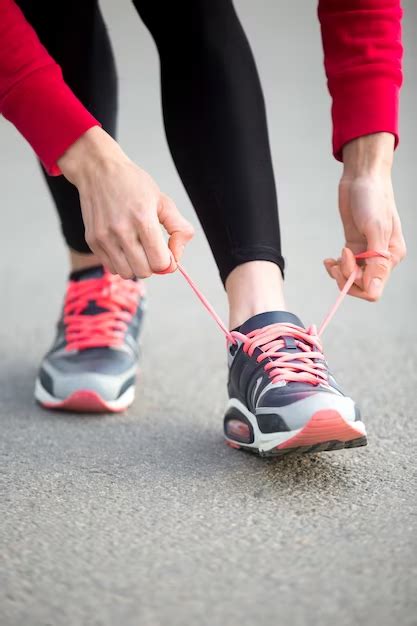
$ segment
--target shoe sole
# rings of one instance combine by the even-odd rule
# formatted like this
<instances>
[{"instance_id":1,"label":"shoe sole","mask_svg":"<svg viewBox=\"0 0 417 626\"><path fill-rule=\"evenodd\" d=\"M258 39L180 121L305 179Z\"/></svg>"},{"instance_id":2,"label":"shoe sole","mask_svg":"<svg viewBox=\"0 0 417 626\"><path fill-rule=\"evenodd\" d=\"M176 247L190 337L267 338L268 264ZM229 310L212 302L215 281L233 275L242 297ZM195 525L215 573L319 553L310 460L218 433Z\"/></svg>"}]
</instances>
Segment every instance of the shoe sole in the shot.
<instances>
[{"instance_id":1,"label":"shoe sole","mask_svg":"<svg viewBox=\"0 0 417 626\"><path fill-rule=\"evenodd\" d=\"M96 392L92 390L78 390L66 398L62 399L56 398L47 392L42 385L38 378L35 387L35 398L42 407L49 410L59 410L80 413L119 413L124 411L133 403L135 395L135 389L134 385L128 388L120 397L113 401L105 400Z\"/></svg>"},{"instance_id":2,"label":"shoe sole","mask_svg":"<svg viewBox=\"0 0 417 626\"><path fill-rule=\"evenodd\" d=\"M244 418L251 423L254 435L254 443L246 443L232 439L225 434L226 443L231 447L237 449L242 449L257 453L261 456L276 456L281 457L290 454L296 454L313 453L358 447L367 445L367 438L364 424L360 421L351 422L344 419L338 411L333 409L325 409L317 411L303 427L297 430L265 434L260 431L255 416L247 410L243 404L235 398L229 401L229 408L240 411Z\"/></svg>"}]
</instances>

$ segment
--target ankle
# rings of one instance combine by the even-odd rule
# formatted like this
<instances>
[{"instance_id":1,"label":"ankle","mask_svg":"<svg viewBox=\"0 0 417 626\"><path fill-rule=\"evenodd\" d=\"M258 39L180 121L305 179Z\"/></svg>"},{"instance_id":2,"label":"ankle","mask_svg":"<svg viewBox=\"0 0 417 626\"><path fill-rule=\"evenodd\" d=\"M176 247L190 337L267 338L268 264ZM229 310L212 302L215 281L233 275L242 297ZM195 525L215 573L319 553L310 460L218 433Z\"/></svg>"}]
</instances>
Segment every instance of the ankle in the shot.
<instances>
[{"instance_id":1,"label":"ankle","mask_svg":"<svg viewBox=\"0 0 417 626\"><path fill-rule=\"evenodd\" d=\"M69 248L69 252L70 262L71 271L77 271L90 268L101 264L101 263L97 256L91 253L83 253L77 252Z\"/></svg>"},{"instance_id":2,"label":"ankle","mask_svg":"<svg viewBox=\"0 0 417 626\"><path fill-rule=\"evenodd\" d=\"M229 275L226 281L226 288L229 304L229 326L232 330L254 315L269 311L286 310L282 275L279 267L274 263L267 261L252 261L238 266Z\"/></svg>"}]
</instances>

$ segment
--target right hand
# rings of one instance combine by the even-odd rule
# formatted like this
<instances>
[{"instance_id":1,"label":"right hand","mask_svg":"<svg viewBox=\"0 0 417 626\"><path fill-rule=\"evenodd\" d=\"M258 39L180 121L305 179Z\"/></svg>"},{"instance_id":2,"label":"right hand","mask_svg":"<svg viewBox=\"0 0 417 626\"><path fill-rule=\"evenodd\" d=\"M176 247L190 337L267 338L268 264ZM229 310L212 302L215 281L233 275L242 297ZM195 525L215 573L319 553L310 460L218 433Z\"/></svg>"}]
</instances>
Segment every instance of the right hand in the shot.
<instances>
[{"instance_id":1,"label":"right hand","mask_svg":"<svg viewBox=\"0 0 417 626\"><path fill-rule=\"evenodd\" d=\"M186 245L194 235L193 227L180 213L173 201L161 192L152 177L130 160L112 138L98 126L90 129L75 142L58 161L58 165L66 178L78 188L85 229L86 241L92 251L111 272L125 278L137 277L144 278L168 268L175 269L172 257L178 262ZM160 223L169 235L168 245L164 239Z\"/></svg>"},{"instance_id":2,"label":"right hand","mask_svg":"<svg viewBox=\"0 0 417 626\"><path fill-rule=\"evenodd\" d=\"M373 302L379 299L388 280L392 269L405 258L406 248L400 220L396 206L391 178L391 171L394 149L394 137L388 133L378 133L358 138L346 145L343 151L344 163L344 171L339 187L339 206L345 237L345 246L339 259L328 258L323 262L330 276L335 280L341 290L352 272L356 269L357 276L348 294ZM367 250L388 253L390 258L376 257L367 259L358 272L354 255Z\"/></svg>"}]
</instances>

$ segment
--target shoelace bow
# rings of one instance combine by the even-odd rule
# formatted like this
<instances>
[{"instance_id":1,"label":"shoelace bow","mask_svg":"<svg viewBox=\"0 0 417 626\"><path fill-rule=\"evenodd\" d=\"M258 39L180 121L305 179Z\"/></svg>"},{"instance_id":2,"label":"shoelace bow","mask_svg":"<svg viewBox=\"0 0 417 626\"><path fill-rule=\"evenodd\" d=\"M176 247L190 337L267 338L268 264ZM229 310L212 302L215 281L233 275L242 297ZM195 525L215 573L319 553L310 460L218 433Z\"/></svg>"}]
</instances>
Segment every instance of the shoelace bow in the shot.
<instances>
[{"instance_id":1,"label":"shoelace bow","mask_svg":"<svg viewBox=\"0 0 417 626\"><path fill-rule=\"evenodd\" d=\"M109 347L122 345L128 325L137 309L138 303L138 295L143 296L143 286L140 281L125 280L106 271L102 277L89 279L82 281L71 281L68 288L64 308L64 321L68 351L99 347ZM107 310L94 314L81 314L91 304Z\"/></svg>"},{"instance_id":2,"label":"shoelace bow","mask_svg":"<svg viewBox=\"0 0 417 626\"><path fill-rule=\"evenodd\" d=\"M318 331L315 325L305 329L291 323L276 323L250 332L246 335L236 331L229 331L217 313L182 266L178 264L178 269L224 334L227 340L233 344L242 343L244 351L251 356L258 350L257 362L266 361L264 368L274 383L299 382L328 386L327 371L320 338L352 286L360 270L358 266L350 275L334 304L324 319ZM354 256L358 260L367 259L379 256L390 259L389 254L375 251L367 251ZM289 337L293 338L295 345L301 352L285 351L287 344L285 339Z\"/></svg>"}]
</instances>

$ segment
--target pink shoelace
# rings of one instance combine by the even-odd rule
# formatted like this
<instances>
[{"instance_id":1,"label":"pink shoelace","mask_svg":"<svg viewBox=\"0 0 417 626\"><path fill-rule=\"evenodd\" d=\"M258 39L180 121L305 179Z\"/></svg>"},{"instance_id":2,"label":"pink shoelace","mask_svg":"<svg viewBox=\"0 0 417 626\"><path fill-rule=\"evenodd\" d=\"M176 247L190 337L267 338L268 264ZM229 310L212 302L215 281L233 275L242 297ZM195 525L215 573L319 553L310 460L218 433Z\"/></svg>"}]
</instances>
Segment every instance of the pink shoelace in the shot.
<instances>
[{"instance_id":1,"label":"pink shoelace","mask_svg":"<svg viewBox=\"0 0 417 626\"><path fill-rule=\"evenodd\" d=\"M250 332L246 335L236 331L229 331L217 313L182 266L178 264L178 269L208 312L217 324L229 342L235 344L242 341L244 351L251 356L258 350L257 362L266 361L264 368L273 383L302 382L317 385L328 385L327 372L320 338L337 311L360 271L358 266L350 275L334 304L325 317L318 331L314 324L306 329L290 323L276 323ZM354 256L357 260L361 260L380 256L389 259L389 254L381 252L367 251ZM280 352L286 345L285 337L293 338L295 345L301 352L294 353L286 351Z\"/></svg>"},{"instance_id":2,"label":"pink shoelace","mask_svg":"<svg viewBox=\"0 0 417 626\"><path fill-rule=\"evenodd\" d=\"M90 279L83 281L71 281L68 288L64 308L64 321L67 343L66 350L82 350L90 348L118 346L122 344L129 324L138 307L138 296L143 296L143 285L141 281L125 280L106 271L102 277ZM92 300L97 306L107 310L93 315L82 314Z\"/></svg>"}]
</instances>

